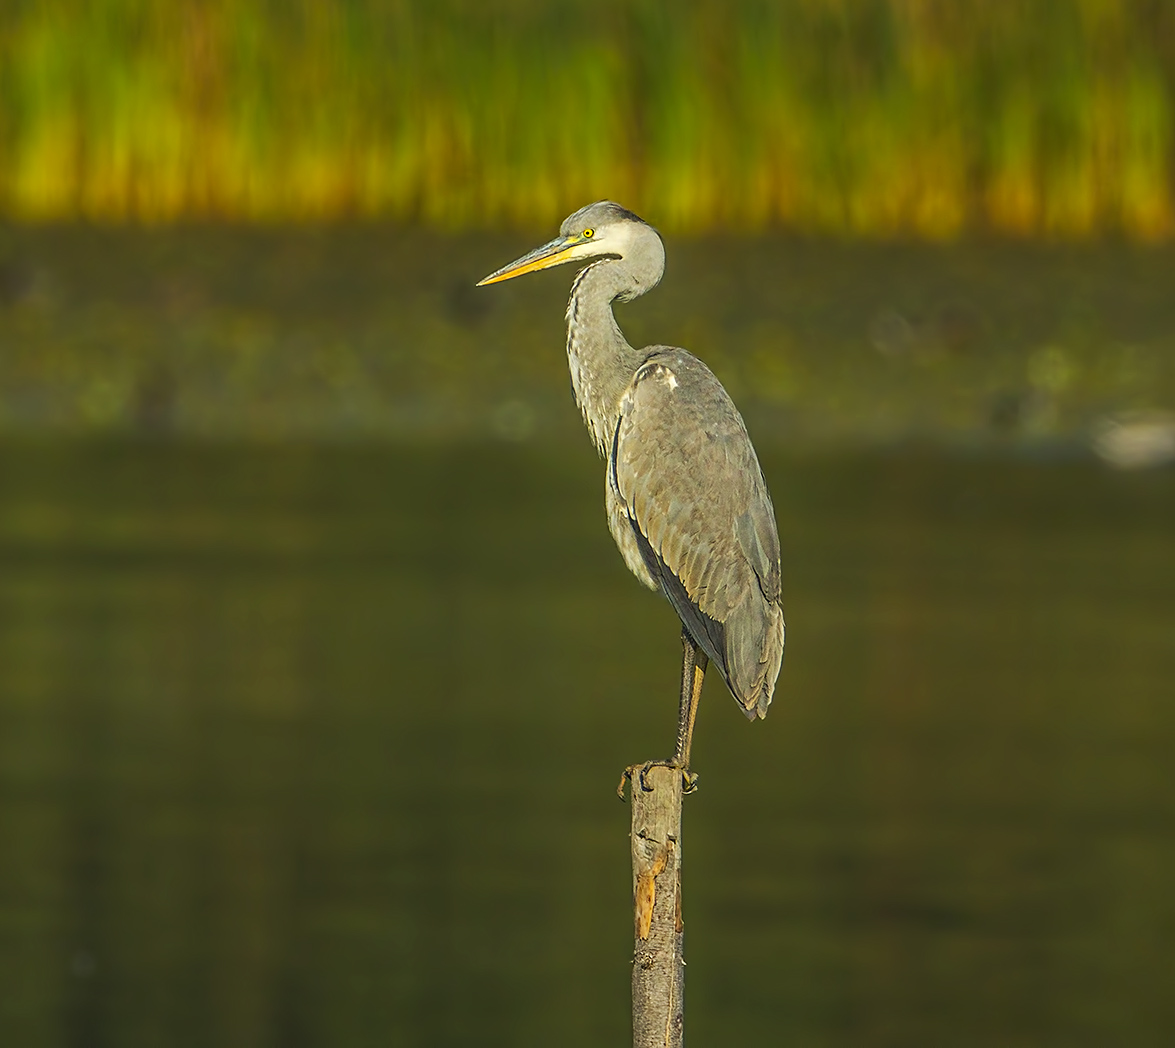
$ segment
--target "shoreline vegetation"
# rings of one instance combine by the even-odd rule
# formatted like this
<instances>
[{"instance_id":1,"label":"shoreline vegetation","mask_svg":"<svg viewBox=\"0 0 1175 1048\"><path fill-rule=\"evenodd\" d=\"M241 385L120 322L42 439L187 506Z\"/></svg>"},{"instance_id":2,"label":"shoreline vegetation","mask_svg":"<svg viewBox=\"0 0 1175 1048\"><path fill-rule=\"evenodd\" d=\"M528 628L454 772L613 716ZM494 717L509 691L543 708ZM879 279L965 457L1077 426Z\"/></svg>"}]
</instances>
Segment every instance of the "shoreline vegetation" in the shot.
<instances>
[{"instance_id":1,"label":"shoreline vegetation","mask_svg":"<svg viewBox=\"0 0 1175 1048\"><path fill-rule=\"evenodd\" d=\"M487 295L473 283L531 240L522 232L452 234L371 223L312 226L208 225L198 226L0 225L0 433L115 435L236 440L446 440L569 441L589 455L568 385L563 311L570 273L543 274L507 295ZM1089 442L1136 440L1148 419L1157 440L1175 441L1175 302L1169 292L1175 245L1002 243L886 244L825 238L667 236L670 272L656 292L616 311L632 344L679 344L700 354L732 392L760 446L896 446L914 441L947 447L1019 451L1090 448Z\"/></svg>"},{"instance_id":2,"label":"shoreline vegetation","mask_svg":"<svg viewBox=\"0 0 1175 1048\"><path fill-rule=\"evenodd\" d=\"M613 196L675 232L788 230L850 237L950 239L975 233L1017 237L1168 239L1175 233L1175 6L1141 0L930 1L750 0L673 5L633 0L522 0L486 6L450 0L364 0L327 6L306 0L218 0L180 4L129 0L16 0L0 19L0 214L21 221L175 222L210 219L261 222L381 219L449 230L548 225L585 200Z\"/></svg>"}]
</instances>

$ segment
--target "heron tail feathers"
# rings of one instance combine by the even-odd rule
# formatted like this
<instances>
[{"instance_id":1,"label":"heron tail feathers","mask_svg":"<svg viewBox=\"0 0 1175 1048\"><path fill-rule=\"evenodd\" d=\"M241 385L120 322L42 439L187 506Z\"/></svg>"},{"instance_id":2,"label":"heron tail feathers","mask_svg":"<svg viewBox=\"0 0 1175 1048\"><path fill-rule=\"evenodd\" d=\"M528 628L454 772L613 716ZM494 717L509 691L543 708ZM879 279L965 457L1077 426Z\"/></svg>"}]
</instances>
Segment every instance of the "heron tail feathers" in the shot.
<instances>
[{"instance_id":1,"label":"heron tail feathers","mask_svg":"<svg viewBox=\"0 0 1175 1048\"><path fill-rule=\"evenodd\" d=\"M785 629L782 611L778 604L764 605L764 614L761 631L742 630L737 632L728 631L727 638L742 637L744 642L740 650L728 650L726 663L728 684L749 720L765 718L772 699L783 658Z\"/></svg>"}]
</instances>

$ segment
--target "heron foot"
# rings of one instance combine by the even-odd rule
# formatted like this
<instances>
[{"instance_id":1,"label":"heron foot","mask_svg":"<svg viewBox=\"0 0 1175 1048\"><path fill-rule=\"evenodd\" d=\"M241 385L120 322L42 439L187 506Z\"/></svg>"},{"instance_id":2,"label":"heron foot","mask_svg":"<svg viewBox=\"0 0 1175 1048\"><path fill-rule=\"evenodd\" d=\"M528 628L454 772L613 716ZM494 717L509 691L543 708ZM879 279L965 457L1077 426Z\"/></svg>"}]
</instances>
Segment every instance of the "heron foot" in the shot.
<instances>
[{"instance_id":1,"label":"heron foot","mask_svg":"<svg viewBox=\"0 0 1175 1048\"><path fill-rule=\"evenodd\" d=\"M646 777L648 770L654 767L664 767L681 772L683 794L690 794L697 790L698 775L674 760L653 760L638 764L630 765L624 771L617 788L617 795L622 802L625 798L625 787L627 782L638 786L645 792L651 792L653 787L648 784Z\"/></svg>"}]
</instances>

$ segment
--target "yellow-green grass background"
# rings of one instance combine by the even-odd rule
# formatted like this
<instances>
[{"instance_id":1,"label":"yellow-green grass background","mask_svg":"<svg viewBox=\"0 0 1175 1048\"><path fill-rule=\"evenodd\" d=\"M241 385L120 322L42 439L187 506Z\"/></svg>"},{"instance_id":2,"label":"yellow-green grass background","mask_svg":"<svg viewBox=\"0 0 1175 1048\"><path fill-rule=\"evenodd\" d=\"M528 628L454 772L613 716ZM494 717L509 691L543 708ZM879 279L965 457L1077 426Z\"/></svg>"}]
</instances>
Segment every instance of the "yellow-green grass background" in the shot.
<instances>
[{"instance_id":1,"label":"yellow-green grass background","mask_svg":"<svg viewBox=\"0 0 1175 1048\"><path fill-rule=\"evenodd\" d=\"M0 214L24 220L162 221L213 218L276 221L375 217L456 228L548 223L590 198L613 196L675 230L783 228L851 235L946 238L972 232L1027 236L1168 238L1175 229L1175 5L1161 0L699 0L672 4L647 0L509 0L486 4L446 0L201 0L8 0L0 17Z\"/></svg>"}]
</instances>

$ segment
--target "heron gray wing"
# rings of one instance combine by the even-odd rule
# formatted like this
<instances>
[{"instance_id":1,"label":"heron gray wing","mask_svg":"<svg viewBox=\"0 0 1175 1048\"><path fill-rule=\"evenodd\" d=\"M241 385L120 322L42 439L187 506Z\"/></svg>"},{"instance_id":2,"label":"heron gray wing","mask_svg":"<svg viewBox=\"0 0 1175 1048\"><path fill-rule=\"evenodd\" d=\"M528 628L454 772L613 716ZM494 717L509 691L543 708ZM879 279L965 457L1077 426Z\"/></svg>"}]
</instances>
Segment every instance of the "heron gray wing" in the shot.
<instances>
[{"instance_id":1,"label":"heron gray wing","mask_svg":"<svg viewBox=\"0 0 1175 1048\"><path fill-rule=\"evenodd\" d=\"M610 457L610 482L626 513L649 574L658 581L690 632L715 663L749 716L766 714L783 656L783 619L780 604L780 553L773 509L755 452L739 413L719 382L702 362L684 351L657 347L638 370L624 396Z\"/></svg>"}]
</instances>

